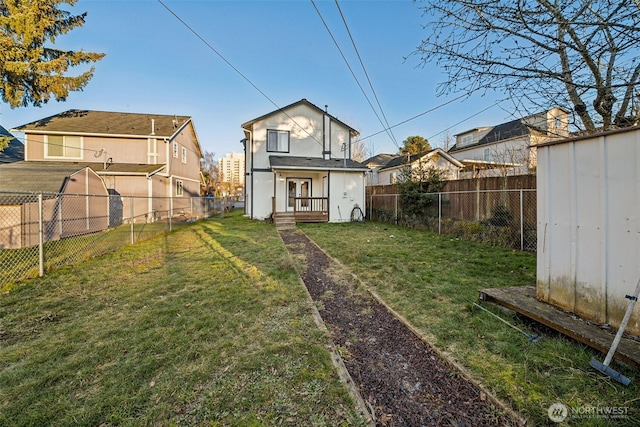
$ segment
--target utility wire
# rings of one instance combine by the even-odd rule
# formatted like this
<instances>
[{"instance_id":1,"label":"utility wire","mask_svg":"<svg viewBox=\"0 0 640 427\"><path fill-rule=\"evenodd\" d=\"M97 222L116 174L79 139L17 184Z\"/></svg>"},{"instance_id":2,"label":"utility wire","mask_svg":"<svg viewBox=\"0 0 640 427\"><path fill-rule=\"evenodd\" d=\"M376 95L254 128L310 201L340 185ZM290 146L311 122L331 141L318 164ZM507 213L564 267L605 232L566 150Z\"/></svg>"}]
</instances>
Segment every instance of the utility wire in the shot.
<instances>
[{"instance_id":1,"label":"utility wire","mask_svg":"<svg viewBox=\"0 0 640 427\"><path fill-rule=\"evenodd\" d=\"M228 65L267 100L285 115L297 126L301 129L319 145L324 146L322 142L319 140L305 128L298 123L285 111L263 91L244 74L228 60L206 40L193 28L178 15L161 0L157 0L160 4L192 33L212 51Z\"/></svg>"},{"instance_id":2,"label":"utility wire","mask_svg":"<svg viewBox=\"0 0 640 427\"><path fill-rule=\"evenodd\" d=\"M368 103L378 120L384 129L382 132L387 132L387 133L397 147L399 147L397 143L390 133L390 127L386 126L385 125L375 109L369 98L363 88L355 74L343 52L334 36L323 17L316 4L314 0L310 0L322 22L329 34L348 68Z\"/></svg>"},{"instance_id":3,"label":"utility wire","mask_svg":"<svg viewBox=\"0 0 640 427\"><path fill-rule=\"evenodd\" d=\"M450 126L431 136L427 139L431 139L441 134L470 119L477 116L482 113L498 105L501 101L494 102L496 103L490 105L468 117Z\"/></svg>"},{"instance_id":4,"label":"utility wire","mask_svg":"<svg viewBox=\"0 0 640 427\"><path fill-rule=\"evenodd\" d=\"M362 59L356 44L341 8L337 0L334 1L339 12L345 27L353 46L361 66L368 82L377 104L384 119L384 124L389 131L389 135L392 139L396 146L398 146L398 142L393 133L390 129L389 123L383 109L381 104Z\"/></svg>"},{"instance_id":5,"label":"utility wire","mask_svg":"<svg viewBox=\"0 0 640 427\"><path fill-rule=\"evenodd\" d=\"M439 105L419 114L409 118L392 126L389 127L389 129L394 128L413 120L417 118L427 114L441 108L458 100L468 96L466 93ZM386 131L386 129L382 130L362 138L359 140L362 141L372 137Z\"/></svg>"}]
</instances>

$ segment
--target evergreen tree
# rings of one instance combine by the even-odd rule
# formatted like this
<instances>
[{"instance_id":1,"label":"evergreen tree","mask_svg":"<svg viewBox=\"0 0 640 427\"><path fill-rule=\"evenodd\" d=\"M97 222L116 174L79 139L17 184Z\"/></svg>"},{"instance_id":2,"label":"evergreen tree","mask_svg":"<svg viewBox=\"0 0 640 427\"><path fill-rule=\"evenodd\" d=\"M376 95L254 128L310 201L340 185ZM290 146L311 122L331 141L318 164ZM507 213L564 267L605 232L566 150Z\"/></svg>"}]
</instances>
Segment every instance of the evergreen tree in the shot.
<instances>
[{"instance_id":1,"label":"evergreen tree","mask_svg":"<svg viewBox=\"0 0 640 427\"><path fill-rule=\"evenodd\" d=\"M403 145L400 149L400 154L418 154L426 152L431 150L431 147L427 139L421 136L409 136L404 142L403 140Z\"/></svg>"},{"instance_id":2,"label":"evergreen tree","mask_svg":"<svg viewBox=\"0 0 640 427\"><path fill-rule=\"evenodd\" d=\"M86 13L75 15L59 7L61 3L73 6L78 0L0 0L0 94L3 100L13 108L23 106L39 106L53 98L58 101L64 101L70 92L82 90L92 77L94 72L94 67L76 76L66 75L71 67L95 62L101 59L105 54L80 51L69 51L52 48L56 38L84 24Z\"/></svg>"}]
</instances>

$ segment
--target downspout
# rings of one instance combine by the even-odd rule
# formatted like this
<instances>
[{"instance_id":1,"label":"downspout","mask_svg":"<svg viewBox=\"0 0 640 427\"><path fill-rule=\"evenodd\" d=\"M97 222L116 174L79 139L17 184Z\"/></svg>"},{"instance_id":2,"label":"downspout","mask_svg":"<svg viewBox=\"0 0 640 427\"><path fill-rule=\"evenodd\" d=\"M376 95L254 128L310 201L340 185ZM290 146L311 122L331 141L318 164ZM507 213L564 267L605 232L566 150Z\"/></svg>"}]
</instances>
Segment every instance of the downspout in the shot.
<instances>
[{"instance_id":1,"label":"downspout","mask_svg":"<svg viewBox=\"0 0 640 427\"><path fill-rule=\"evenodd\" d=\"M249 133L248 141L245 137L245 174L246 174L247 154L247 144L249 145L250 167L250 185L251 189L250 198L250 209L249 216L252 220L254 217L254 195L255 191L254 184L254 160L253 139L253 135L252 130L247 129L243 128L244 131ZM246 175L245 176L245 202L247 199L247 194ZM245 214L247 213L246 202L245 203Z\"/></svg>"},{"instance_id":2,"label":"downspout","mask_svg":"<svg viewBox=\"0 0 640 427\"><path fill-rule=\"evenodd\" d=\"M327 177L327 206L328 218L328 222L331 222L331 199L332 201L331 192L331 170L328 170Z\"/></svg>"},{"instance_id":3,"label":"downspout","mask_svg":"<svg viewBox=\"0 0 640 427\"><path fill-rule=\"evenodd\" d=\"M162 168L159 168L154 171L147 173L147 193L149 200L147 203L147 210L149 213L150 219L153 212L153 181L151 178L162 170ZM173 195L173 181L170 181L169 194Z\"/></svg>"}]
</instances>

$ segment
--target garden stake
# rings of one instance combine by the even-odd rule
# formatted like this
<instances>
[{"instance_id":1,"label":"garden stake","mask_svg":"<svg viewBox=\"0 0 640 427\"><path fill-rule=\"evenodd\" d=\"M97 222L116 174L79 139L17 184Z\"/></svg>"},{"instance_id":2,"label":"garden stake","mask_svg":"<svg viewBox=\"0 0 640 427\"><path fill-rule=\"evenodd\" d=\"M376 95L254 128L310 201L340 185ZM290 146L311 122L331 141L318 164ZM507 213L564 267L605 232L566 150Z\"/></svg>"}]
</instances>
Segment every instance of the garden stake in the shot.
<instances>
[{"instance_id":1,"label":"garden stake","mask_svg":"<svg viewBox=\"0 0 640 427\"><path fill-rule=\"evenodd\" d=\"M591 359L590 364L592 367L626 386L630 384L631 380L620 373L609 367L611 361L619 343L640 294L640 278L633 295L625 295L625 298L630 299L630 302L624 317L622 321L611 346L603 363L600 362L594 358Z\"/></svg>"},{"instance_id":2,"label":"garden stake","mask_svg":"<svg viewBox=\"0 0 640 427\"><path fill-rule=\"evenodd\" d=\"M474 302L468 301L473 305L483 310L496 318L507 325L526 336L528 340L534 344L542 340L542 336L529 334L524 331L516 326L508 322L502 318L490 311L478 304Z\"/></svg>"}]
</instances>

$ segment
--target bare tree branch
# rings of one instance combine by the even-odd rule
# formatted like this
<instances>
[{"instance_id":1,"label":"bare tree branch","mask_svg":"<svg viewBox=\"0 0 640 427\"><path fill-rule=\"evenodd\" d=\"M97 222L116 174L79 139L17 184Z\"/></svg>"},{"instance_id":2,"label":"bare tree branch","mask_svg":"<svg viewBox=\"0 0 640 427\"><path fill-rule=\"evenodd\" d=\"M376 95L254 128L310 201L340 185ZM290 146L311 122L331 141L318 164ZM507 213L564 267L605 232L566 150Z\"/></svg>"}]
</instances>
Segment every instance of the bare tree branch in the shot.
<instances>
[{"instance_id":1,"label":"bare tree branch","mask_svg":"<svg viewBox=\"0 0 640 427\"><path fill-rule=\"evenodd\" d=\"M453 0L444 2L436 0L420 0L427 22L424 27L429 33L414 53L422 58L422 64L432 62L443 67L447 77L438 87L438 94L457 92L473 93L494 90L504 92L515 102L528 108L551 108L558 105L572 108L581 121L580 128L589 132L625 125L633 115L633 99L639 80L639 60L637 51L640 41L640 0L517 0Z\"/></svg>"}]
</instances>

